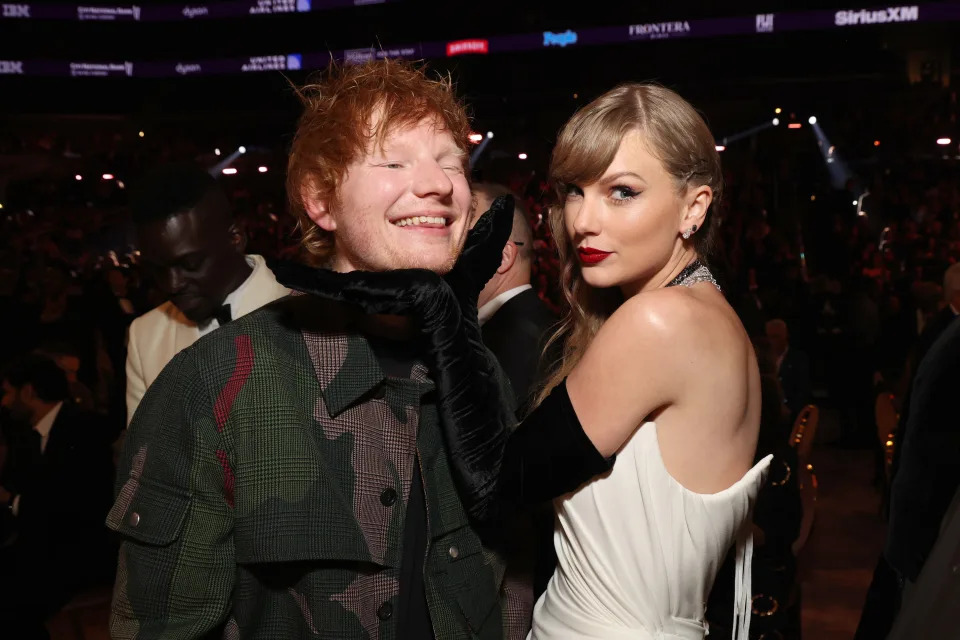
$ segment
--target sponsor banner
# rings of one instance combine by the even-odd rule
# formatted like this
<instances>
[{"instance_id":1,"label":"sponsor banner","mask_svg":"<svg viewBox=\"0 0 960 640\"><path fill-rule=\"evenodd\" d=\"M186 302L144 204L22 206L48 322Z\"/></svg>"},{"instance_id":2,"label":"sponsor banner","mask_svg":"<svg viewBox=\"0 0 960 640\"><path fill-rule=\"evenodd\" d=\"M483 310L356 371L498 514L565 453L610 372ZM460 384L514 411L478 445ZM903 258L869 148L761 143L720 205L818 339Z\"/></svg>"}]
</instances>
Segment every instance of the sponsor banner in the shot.
<instances>
[{"instance_id":1,"label":"sponsor banner","mask_svg":"<svg viewBox=\"0 0 960 640\"><path fill-rule=\"evenodd\" d=\"M337 8L400 1L396 0L216 0L208 3L174 4L167 2L145 2L141 5L90 5L35 3L0 3L0 19L36 19L116 21L134 20L139 21L164 21L238 17L319 11Z\"/></svg>"},{"instance_id":2,"label":"sponsor banner","mask_svg":"<svg viewBox=\"0 0 960 640\"><path fill-rule=\"evenodd\" d=\"M198 63L177 63L175 67L176 74L183 75L200 74L203 72L202 65Z\"/></svg>"},{"instance_id":3,"label":"sponsor banner","mask_svg":"<svg viewBox=\"0 0 960 640\"><path fill-rule=\"evenodd\" d=\"M31 5L27 4L0 4L0 17L4 18L27 19L31 18Z\"/></svg>"},{"instance_id":4,"label":"sponsor banner","mask_svg":"<svg viewBox=\"0 0 960 640\"><path fill-rule=\"evenodd\" d=\"M648 23L628 25L628 38L631 40L655 40L679 37L691 36L691 23L688 21L665 21L667 22Z\"/></svg>"},{"instance_id":5,"label":"sponsor banner","mask_svg":"<svg viewBox=\"0 0 960 640\"><path fill-rule=\"evenodd\" d=\"M141 7L136 5L130 6L84 6L82 5L77 7L77 19L83 21L105 21L128 20L140 21L142 13Z\"/></svg>"},{"instance_id":6,"label":"sponsor banner","mask_svg":"<svg viewBox=\"0 0 960 640\"><path fill-rule=\"evenodd\" d=\"M241 65L241 72L283 71L290 70L300 70L302 67L302 58L301 54L289 54L287 55L278 55L251 57Z\"/></svg>"},{"instance_id":7,"label":"sponsor banner","mask_svg":"<svg viewBox=\"0 0 960 640\"><path fill-rule=\"evenodd\" d=\"M134 62L125 61L123 62L69 62L69 75L73 77L96 77L123 76L132 77L134 74Z\"/></svg>"},{"instance_id":8,"label":"sponsor banner","mask_svg":"<svg viewBox=\"0 0 960 640\"><path fill-rule=\"evenodd\" d=\"M576 44L578 40L578 32L569 29L561 33L556 33L548 31L543 32L543 47L555 46L564 47L568 45Z\"/></svg>"},{"instance_id":9,"label":"sponsor banner","mask_svg":"<svg viewBox=\"0 0 960 640\"><path fill-rule=\"evenodd\" d=\"M743 37L787 31L831 30L864 25L960 21L960 0L950 0L934 4L901 6L864 10L822 10L744 15L732 17L671 21L587 28L576 31L523 33L464 40L424 42L398 47L370 47L333 52L320 52L184 62L180 61L93 63L40 60L0 61L1 75L122 76L164 77L272 71L292 71L321 68L327 65L331 58L354 64L385 58L439 58L456 55L518 52L557 48L618 44L680 38ZM214 9L229 3L215 4L165 5L180 18L200 19L217 15ZM0 15L12 20L34 18L41 4L0 5ZM132 6L125 5L108 12L89 15L109 15L116 19L136 19ZM245 11L254 5L275 7L280 0L244 0ZM315 10L319 2L329 3L335 0L312 0L310 7Z\"/></svg>"},{"instance_id":10,"label":"sponsor banner","mask_svg":"<svg viewBox=\"0 0 960 640\"><path fill-rule=\"evenodd\" d=\"M842 10L835 13L835 25L839 27L859 25L911 22L917 22L920 18L920 8L916 5L907 6L889 7L876 10L863 9L859 10Z\"/></svg>"},{"instance_id":11,"label":"sponsor banner","mask_svg":"<svg viewBox=\"0 0 960 640\"><path fill-rule=\"evenodd\" d=\"M489 51L489 41L485 39L466 39L447 43L446 48L446 54L448 57L467 54L487 54Z\"/></svg>"},{"instance_id":12,"label":"sponsor banner","mask_svg":"<svg viewBox=\"0 0 960 640\"><path fill-rule=\"evenodd\" d=\"M757 33L773 33L775 28L775 14L770 13L768 14L757 14L755 21L755 29Z\"/></svg>"},{"instance_id":13,"label":"sponsor banner","mask_svg":"<svg viewBox=\"0 0 960 640\"><path fill-rule=\"evenodd\" d=\"M0 75L24 75L24 61L6 60L0 60Z\"/></svg>"}]
</instances>

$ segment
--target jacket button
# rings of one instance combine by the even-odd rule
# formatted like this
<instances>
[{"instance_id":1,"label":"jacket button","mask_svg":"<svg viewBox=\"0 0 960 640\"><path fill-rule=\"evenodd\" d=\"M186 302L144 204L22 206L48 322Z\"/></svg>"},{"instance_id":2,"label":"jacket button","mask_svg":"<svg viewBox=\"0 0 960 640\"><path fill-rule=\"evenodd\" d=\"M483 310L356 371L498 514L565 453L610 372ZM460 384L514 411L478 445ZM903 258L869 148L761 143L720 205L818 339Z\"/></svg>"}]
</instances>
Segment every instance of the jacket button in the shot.
<instances>
[{"instance_id":1,"label":"jacket button","mask_svg":"<svg viewBox=\"0 0 960 640\"><path fill-rule=\"evenodd\" d=\"M387 488L381 493L380 500L383 505L389 507L395 503L397 499L397 492L392 488Z\"/></svg>"},{"instance_id":2,"label":"jacket button","mask_svg":"<svg viewBox=\"0 0 960 640\"><path fill-rule=\"evenodd\" d=\"M132 512L129 518L129 522L130 526L135 527L139 525L140 519L140 515L136 512Z\"/></svg>"},{"instance_id":3,"label":"jacket button","mask_svg":"<svg viewBox=\"0 0 960 640\"><path fill-rule=\"evenodd\" d=\"M449 556L453 559L457 559L459 556L459 549L455 546L451 546L448 551Z\"/></svg>"},{"instance_id":4,"label":"jacket button","mask_svg":"<svg viewBox=\"0 0 960 640\"><path fill-rule=\"evenodd\" d=\"M385 602L378 608L377 613L378 618L382 621L386 621L392 617L393 609L391 603Z\"/></svg>"}]
</instances>

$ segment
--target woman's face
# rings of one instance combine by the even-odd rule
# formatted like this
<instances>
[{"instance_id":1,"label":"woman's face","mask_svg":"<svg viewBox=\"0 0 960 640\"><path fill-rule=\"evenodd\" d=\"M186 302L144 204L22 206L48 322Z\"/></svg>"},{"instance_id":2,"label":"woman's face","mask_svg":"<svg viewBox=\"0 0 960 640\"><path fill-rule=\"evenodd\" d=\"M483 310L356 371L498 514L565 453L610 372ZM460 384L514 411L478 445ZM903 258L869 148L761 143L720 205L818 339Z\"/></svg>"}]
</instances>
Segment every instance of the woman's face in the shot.
<instances>
[{"instance_id":1,"label":"woman's face","mask_svg":"<svg viewBox=\"0 0 960 640\"><path fill-rule=\"evenodd\" d=\"M661 161L650 152L641 132L635 131L625 135L612 162L600 179L590 184L569 184L563 210L566 230L586 283L596 288L619 287L628 295L645 288L660 286L666 282L660 282L683 258L684 245L692 253L692 247L681 239L682 231L694 225L701 226L713 194L707 186L678 190L676 180L667 172Z\"/></svg>"}]
</instances>

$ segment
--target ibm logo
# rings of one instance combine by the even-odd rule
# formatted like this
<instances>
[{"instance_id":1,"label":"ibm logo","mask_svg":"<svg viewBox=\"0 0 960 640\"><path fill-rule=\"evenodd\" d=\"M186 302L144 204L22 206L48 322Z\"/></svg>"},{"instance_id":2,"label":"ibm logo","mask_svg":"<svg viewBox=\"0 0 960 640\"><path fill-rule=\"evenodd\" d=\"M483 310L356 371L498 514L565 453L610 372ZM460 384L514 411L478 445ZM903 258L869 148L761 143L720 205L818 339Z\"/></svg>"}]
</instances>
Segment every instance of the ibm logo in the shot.
<instances>
[{"instance_id":1,"label":"ibm logo","mask_svg":"<svg viewBox=\"0 0 960 640\"><path fill-rule=\"evenodd\" d=\"M771 14L756 14L756 33L770 33L774 32L774 14L770 13Z\"/></svg>"},{"instance_id":2,"label":"ibm logo","mask_svg":"<svg viewBox=\"0 0 960 640\"><path fill-rule=\"evenodd\" d=\"M30 18L30 5L26 4L1 4L0 8L2 8L2 18Z\"/></svg>"},{"instance_id":3,"label":"ibm logo","mask_svg":"<svg viewBox=\"0 0 960 640\"><path fill-rule=\"evenodd\" d=\"M0 60L0 75L24 74L23 65L23 61L10 61Z\"/></svg>"}]
</instances>

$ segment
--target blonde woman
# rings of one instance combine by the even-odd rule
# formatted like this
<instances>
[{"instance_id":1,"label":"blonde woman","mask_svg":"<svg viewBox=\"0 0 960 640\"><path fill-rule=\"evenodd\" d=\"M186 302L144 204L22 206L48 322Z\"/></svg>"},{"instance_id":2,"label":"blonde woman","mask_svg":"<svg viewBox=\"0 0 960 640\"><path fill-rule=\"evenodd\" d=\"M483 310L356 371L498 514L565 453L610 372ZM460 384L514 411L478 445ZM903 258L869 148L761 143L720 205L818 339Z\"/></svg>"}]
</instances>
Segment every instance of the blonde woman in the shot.
<instances>
[{"instance_id":1,"label":"blonde woman","mask_svg":"<svg viewBox=\"0 0 960 640\"><path fill-rule=\"evenodd\" d=\"M571 308L559 332L565 355L532 413L512 432L504 415L494 370L479 344L473 300L492 270L489 254L504 242L501 201L474 231L463 256L446 279L418 271L342 275L314 274L309 289L358 303L371 312L414 313L430 349L440 412L461 497L475 519L493 519L522 504L555 497L557 569L534 611L531 638L644 639L702 639L705 635L704 606L715 576L729 548L738 547L734 637L746 640L749 633L750 513L770 458L752 467L760 422L760 377L751 342L706 265L714 228L711 209L722 188L720 163L711 132L692 106L672 91L654 85L626 84L611 90L577 112L560 133L549 171L556 198L549 215L563 265L562 285Z\"/></svg>"}]
</instances>

